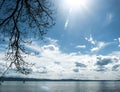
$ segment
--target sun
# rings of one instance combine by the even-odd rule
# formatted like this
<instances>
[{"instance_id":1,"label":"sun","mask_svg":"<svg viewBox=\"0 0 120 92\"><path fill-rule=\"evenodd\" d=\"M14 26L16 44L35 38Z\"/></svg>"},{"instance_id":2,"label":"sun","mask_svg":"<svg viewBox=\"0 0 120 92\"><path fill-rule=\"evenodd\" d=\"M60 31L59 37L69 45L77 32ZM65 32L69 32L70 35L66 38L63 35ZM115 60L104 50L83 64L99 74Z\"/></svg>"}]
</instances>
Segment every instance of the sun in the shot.
<instances>
[{"instance_id":1,"label":"sun","mask_svg":"<svg viewBox=\"0 0 120 92\"><path fill-rule=\"evenodd\" d=\"M64 0L64 3L65 7L69 8L73 10L80 10L82 8L86 8L87 6L87 0Z\"/></svg>"},{"instance_id":2,"label":"sun","mask_svg":"<svg viewBox=\"0 0 120 92\"><path fill-rule=\"evenodd\" d=\"M70 26L71 28L70 24L71 26L72 24L72 28L76 21L77 23L77 20L76 19L80 17L82 18L82 17L85 19L85 17L83 17L84 15L87 14L91 14L92 12L91 13L92 8L93 2L92 2L89 0L60 0L59 2L61 11L60 11L62 15L63 13L63 15L65 18L66 19L64 25L64 29L67 30Z\"/></svg>"}]
</instances>

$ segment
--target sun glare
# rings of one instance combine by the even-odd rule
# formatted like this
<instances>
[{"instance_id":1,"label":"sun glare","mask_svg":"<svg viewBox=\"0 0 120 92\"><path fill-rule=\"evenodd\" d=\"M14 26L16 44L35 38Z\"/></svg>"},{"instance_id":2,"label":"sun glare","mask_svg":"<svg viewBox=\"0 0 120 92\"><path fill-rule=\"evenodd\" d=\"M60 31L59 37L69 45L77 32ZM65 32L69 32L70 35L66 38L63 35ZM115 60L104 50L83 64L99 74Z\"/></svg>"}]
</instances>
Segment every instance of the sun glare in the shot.
<instances>
[{"instance_id":1,"label":"sun glare","mask_svg":"<svg viewBox=\"0 0 120 92\"><path fill-rule=\"evenodd\" d=\"M64 4L66 8L67 7L73 10L79 10L81 8L85 8L87 3L87 1L85 0L64 0Z\"/></svg>"},{"instance_id":2,"label":"sun glare","mask_svg":"<svg viewBox=\"0 0 120 92\"><path fill-rule=\"evenodd\" d=\"M60 0L62 1L58 4L61 4L61 7L60 7L62 10L61 14L62 12L63 16L65 13L67 15L66 20L64 26L64 27L66 31L68 27L69 28L70 23L71 23L75 22L77 17L79 17L77 16L81 17L85 14L83 13L87 13L85 12L89 13L90 12L91 14L91 8L90 8L92 3L88 0Z\"/></svg>"}]
</instances>

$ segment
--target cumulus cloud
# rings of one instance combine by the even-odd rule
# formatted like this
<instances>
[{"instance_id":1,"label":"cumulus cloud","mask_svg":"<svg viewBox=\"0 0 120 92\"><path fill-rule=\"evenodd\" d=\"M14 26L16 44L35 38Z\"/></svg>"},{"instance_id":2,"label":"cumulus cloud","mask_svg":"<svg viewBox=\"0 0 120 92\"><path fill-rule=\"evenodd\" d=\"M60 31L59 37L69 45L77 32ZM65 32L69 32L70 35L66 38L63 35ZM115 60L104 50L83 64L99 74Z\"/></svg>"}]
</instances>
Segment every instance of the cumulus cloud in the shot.
<instances>
[{"instance_id":1,"label":"cumulus cloud","mask_svg":"<svg viewBox=\"0 0 120 92\"><path fill-rule=\"evenodd\" d=\"M78 45L74 48L78 48L82 49L86 48L86 45Z\"/></svg>"},{"instance_id":2,"label":"cumulus cloud","mask_svg":"<svg viewBox=\"0 0 120 92\"><path fill-rule=\"evenodd\" d=\"M120 46L120 37L116 38L118 39L114 39L114 40L118 45L119 48Z\"/></svg>"},{"instance_id":3,"label":"cumulus cloud","mask_svg":"<svg viewBox=\"0 0 120 92\"><path fill-rule=\"evenodd\" d=\"M46 74L48 71L46 67L44 66L35 66L37 67L34 66L33 72L42 74Z\"/></svg>"},{"instance_id":4,"label":"cumulus cloud","mask_svg":"<svg viewBox=\"0 0 120 92\"><path fill-rule=\"evenodd\" d=\"M43 54L43 52L47 52L48 51L49 52L50 51L54 52L59 49L57 42L59 41L51 38L45 38L45 44L43 45L41 45L42 43L39 43L35 42L30 45L26 45L26 49L27 47L28 51L30 50L31 52L31 49L33 53L30 54L35 55L37 54L41 55L41 51ZM40 44L40 45L39 45L39 44Z\"/></svg>"},{"instance_id":5,"label":"cumulus cloud","mask_svg":"<svg viewBox=\"0 0 120 92\"><path fill-rule=\"evenodd\" d=\"M42 50L46 50L53 51L58 51L60 49L54 45L50 44L52 45L45 45L41 47Z\"/></svg>"},{"instance_id":6,"label":"cumulus cloud","mask_svg":"<svg viewBox=\"0 0 120 92\"><path fill-rule=\"evenodd\" d=\"M115 71L117 69L120 62L118 61L120 60L118 56L115 56L115 54L111 54L113 55L103 56L97 56L96 61L95 67L96 66L97 66L95 70L95 71L100 72L106 72Z\"/></svg>"},{"instance_id":7,"label":"cumulus cloud","mask_svg":"<svg viewBox=\"0 0 120 92\"><path fill-rule=\"evenodd\" d=\"M105 42L97 42L95 48L94 46L91 50L91 52L96 52L100 50L107 45L106 44Z\"/></svg>"},{"instance_id":8,"label":"cumulus cloud","mask_svg":"<svg viewBox=\"0 0 120 92\"><path fill-rule=\"evenodd\" d=\"M53 62L58 65L60 65L60 62L58 61Z\"/></svg>"},{"instance_id":9,"label":"cumulus cloud","mask_svg":"<svg viewBox=\"0 0 120 92\"><path fill-rule=\"evenodd\" d=\"M73 69L73 72L79 72L79 69Z\"/></svg>"},{"instance_id":10,"label":"cumulus cloud","mask_svg":"<svg viewBox=\"0 0 120 92\"><path fill-rule=\"evenodd\" d=\"M76 67L86 67L86 65L82 63L76 62L75 63Z\"/></svg>"},{"instance_id":11,"label":"cumulus cloud","mask_svg":"<svg viewBox=\"0 0 120 92\"><path fill-rule=\"evenodd\" d=\"M115 65L112 67L112 71L119 71L120 69L120 64L116 64L118 65Z\"/></svg>"},{"instance_id":12,"label":"cumulus cloud","mask_svg":"<svg viewBox=\"0 0 120 92\"><path fill-rule=\"evenodd\" d=\"M87 38L86 36L85 40L86 40L92 44L95 45L95 39L94 41L92 35L89 35L91 36Z\"/></svg>"},{"instance_id":13,"label":"cumulus cloud","mask_svg":"<svg viewBox=\"0 0 120 92\"><path fill-rule=\"evenodd\" d=\"M100 72L106 72L108 69L107 68L103 66L100 66L96 68L95 71Z\"/></svg>"},{"instance_id":14,"label":"cumulus cloud","mask_svg":"<svg viewBox=\"0 0 120 92\"><path fill-rule=\"evenodd\" d=\"M114 57L106 56L99 56L98 58L97 56L97 61L96 65L100 66L104 66L114 62L118 62L118 59Z\"/></svg>"},{"instance_id":15,"label":"cumulus cloud","mask_svg":"<svg viewBox=\"0 0 120 92\"><path fill-rule=\"evenodd\" d=\"M44 78L59 79L68 78L91 79L95 79L96 77L99 79L106 79L106 77L105 73L103 74L102 74L98 71L107 71L107 74L108 72L110 76L112 76L111 78L107 77L110 79L116 79L117 76L113 76L113 72L118 72L116 71L112 71L119 68L118 67L114 65L116 65L120 64L120 52L114 52L108 55L100 56L87 54L83 54L75 52L67 53L61 51L58 44L56 43L58 42L53 39L50 40L54 40L52 42L38 46L40 45L37 43L32 44L29 48L35 50L39 52L39 55L27 55L25 59L27 62L31 63L35 63L35 66L31 67L31 69L32 73L29 75L27 75L27 77ZM19 76L17 75L23 76L23 75L13 72L12 71L14 70L10 70L11 73L10 73L6 75L13 76ZM2 65L4 60L2 57L5 55L1 54L0 55L0 65ZM3 66L0 66L0 72L3 71Z\"/></svg>"},{"instance_id":16,"label":"cumulus cloud","mask_svg":"<svg viewBox=\"0 0 120 92\"><path fill-rule=\"evenodd\" d=\"M93 39L92 35L91 34L89 38L85 37L87 38L84 39L91 43L92 47L91 45L92 48L89 50L93 53L94 52L98 52L99 51L103 48L109 44L110 43L106 43L102 41L97 41Z\"/></svg>"},{"instance_id":17,"label":"cumulus cloud","mask_svg":"<svg viewBox=\"0 0 120 92\"><path fill-rule=\"evenodd\" d=\"M57 45L58 40L50 38L51 37L46 37L45 39L46 43L47 41L49 45L50 44Z\"/></svg>"},{"instance_id":18,"label":"cumulus cloud","mask_svg":"<svg viewBox=\"0 0 120 92\"><path fill-rule=\"evenodd\" d=\"M120 51L113 51L112 53L110 53L110 56L113 56L114 55L115 57L118 57L118 60L120 60ZM120 61L119 61L120 62Z\"/></svg>"}]
</instances>

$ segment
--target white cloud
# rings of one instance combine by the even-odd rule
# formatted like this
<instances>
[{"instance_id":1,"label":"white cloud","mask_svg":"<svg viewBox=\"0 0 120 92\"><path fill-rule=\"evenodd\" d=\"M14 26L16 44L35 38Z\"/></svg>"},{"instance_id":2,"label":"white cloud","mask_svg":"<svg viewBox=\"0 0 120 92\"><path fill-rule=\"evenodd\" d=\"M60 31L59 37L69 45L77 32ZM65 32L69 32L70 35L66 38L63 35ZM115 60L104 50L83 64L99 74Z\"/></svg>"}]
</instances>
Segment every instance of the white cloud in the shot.
<instances>
[{"instance_id":1,"label":"white cloud","mask_svg":"<svg viewBox=\"0 0 120 92\"><path fill-rule=\"evenodd\" d=\"M119 44L120 42L120 38L118 38Z\"/></svg>"},{"instance_id":2,"label":"white cloud","mask_svg":"<svg viewBox=\"0 0 120 92\"><path fill-rule=\"evenodd\" d=\"M117 42L119 48L120 46L120 37L116 38L118 39L114 39L115 42Z\"/></svg>"},{"instance_id":3,"label":"white cloud","mask_svg":"<svg viewBox=\"0 0 120 92\"><path fill-rule=\"evenodd\" d=\"M29 75L26 76L28 77L45 78L60 79L67 78L71 78L88 79L114 79L118 78L118 76L117 72L119 71L113 71L113 68L120 64L120 55L118 50L118 52L114 52L111 54L104 56L101 55L101 56L86 54L80 54L76 52L72 53L74 52L69 53L65 53L60 50L59 46L56 40L56 43L52 43L40 46L36 43L32 44L30 47L30 49L34 49L38 51L40 55L35 55L29 56L31 55L26 56L25 60L30 63L36 63L34 64L36 65L31 68L33 72ZM102 58L100 59L99 60L100 64L103 64L103 61L106 60L105 58L107 58L107 63L103 68L101 66L98 70L98 66L96 66L97 61L98 63L98 58ZM17 73L17 74L11 70L9 71L12 72L6 75L11 76L19 76L17 75L24 76L22 75ZM0 54L1 61L0 59L0 64L3 63L4 60L2 59L3 55L1 56ZM105 44L101 42L99 45L101 47ZM108 71L99 71L103 69L104 70L108 69L106 70ZM109 60L112 61L114 61L109 63L108 59ZM117 74L117 75L113 75L113 72ZM3 69L1 65L0 68L1 69ZM118 67L117 69L114 70L118 70ZM57 64L55 63L56 61L57 63ZM100 73L103 72L105 73ZM109 75L108 77L106 76ZM58 63L59 61L59 65ZM110 76L112 77L109 77Z\"/></svg>"},{"instance_id":4,"label":"white cloud","mask_svg":"<svg viewBox=\"0 0 120 92\"><path fill-rule=\"evenodd\" d=\"M96 52L100 50L108 44L104 42L97 42L95 48L94 46L91 50L91 52Z\"/></svg>"},{"instance_id":5,"label":"white cloud","mask_svg":"<svg viewBox=\"0 0 120 92\"><path fill-rule=\"evenodd\" d=\"M118 57L119 57L120 60L120 51L113 51L110 55L110 56L114 55Z\"/></svg>"},{"instance_id":6,"label":"white cloud","mask_svg":"<svg viewBox=\"0 0 120 92\"><path fill-rule=\"evenodd\" d=\"M86 45L78 45L74 48L82 48L82 49L86 48Z\"/></svg>"},{"instance_id":7,"label":"white cloud","mask_svg":"<svg viewBox=\"0 0 120 92\"><path fill-rule=\"evenodd\" d=\"M51 37L46 37L48 38L45 38L48 43L49 41L49 44L52 44L57 45L58 40L50 38Z\"/></svg>"},{"instance_id":8,"label":"white cloud","mask_svg":"<svg viewBox=\"0 0 120 92\"><path fill-rule=\"evenodd\" d=\"M92 36L91 34L89 38L86 37L85 40L86 40L92 44L95 45L95 39L94 41Z\"/></svg>"},{"instance_id":9,"label":"white cloud","mask_svg":"<svg viewBox=\"0 0 120 92\"><path fill-rule=\"evenodd\" d=\"M114 41L117 41L117 39L114 39Z\"/></svg>"},{"instance_id":10,"label":"white cloud","mask_svg":"<svg viewBox=\"0 0 120 92\"><path fill-rule=\"evenodd\" d=\"M120 38L118 38L119 45L117 46L120 47Z\"/></svg>"},{"instance_id":11,"label":"white cloud","mask_svg":"<svg viewBox=\"0 0 120 92\"><path fill-rule=\"evenodd\" d=\"M92 35L91 34L89 38L85 37L87 38L84 39L91 43L91 45L94 45L90 47L92 47L90 51L93 52L97 52L103 48L110 43L106 43L102 41L97 41L93 39Z\"/></svg>"}]
</instances>

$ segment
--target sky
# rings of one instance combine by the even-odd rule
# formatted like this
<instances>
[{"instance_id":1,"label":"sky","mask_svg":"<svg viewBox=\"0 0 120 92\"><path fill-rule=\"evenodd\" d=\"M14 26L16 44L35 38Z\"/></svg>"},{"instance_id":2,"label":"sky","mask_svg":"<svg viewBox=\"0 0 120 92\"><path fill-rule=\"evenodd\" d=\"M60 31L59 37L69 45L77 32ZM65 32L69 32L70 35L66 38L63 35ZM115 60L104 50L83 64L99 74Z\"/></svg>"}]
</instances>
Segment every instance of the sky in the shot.
<instances>
[{"instance_id":1,"label":"sky","mask_svg":"<svg viewBox=\"0 0 120 92\"><path fill-rule=\"evenodd\" d=\"M119 13L120 7L120 0L53 0L56 8L56 15L55 13L56 21L56 25L51 28L45 36L45 37L44 41L35 41L30 45L26 45L26 49L27 47L31 52L32 50L31 55L27 55L25 59L27 61L35 64L36 65L31 68L31 74L27 75L23 75L17 72L12 68L10 69L6 75L7 76L16 76L27 77L38 78L59 79L81 79L86 80L84 79L99 80L116 80L120 79L120 11ZM0 47L1 52L0 55L0 74L4 70L6 65L7 65L5 59L4 50L3 50L5 46L1 44Z\"/></svg>"}]
</instances>

